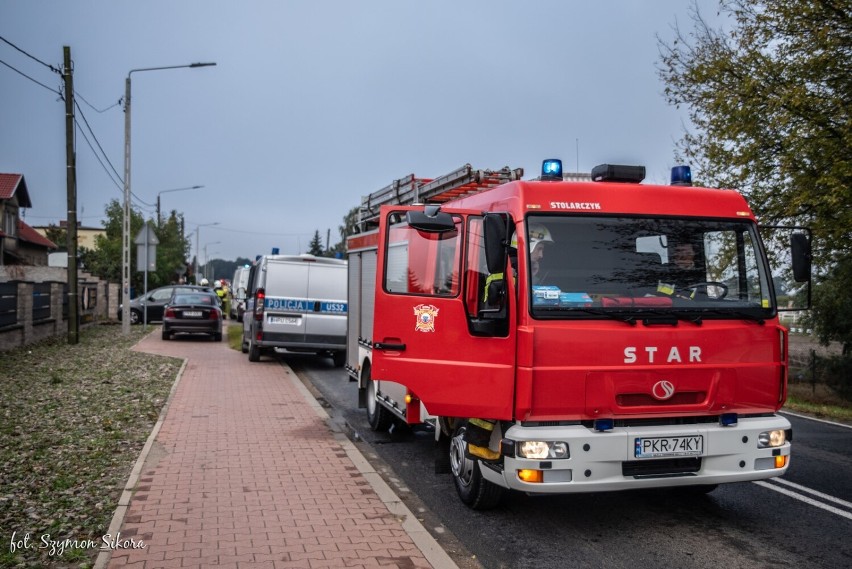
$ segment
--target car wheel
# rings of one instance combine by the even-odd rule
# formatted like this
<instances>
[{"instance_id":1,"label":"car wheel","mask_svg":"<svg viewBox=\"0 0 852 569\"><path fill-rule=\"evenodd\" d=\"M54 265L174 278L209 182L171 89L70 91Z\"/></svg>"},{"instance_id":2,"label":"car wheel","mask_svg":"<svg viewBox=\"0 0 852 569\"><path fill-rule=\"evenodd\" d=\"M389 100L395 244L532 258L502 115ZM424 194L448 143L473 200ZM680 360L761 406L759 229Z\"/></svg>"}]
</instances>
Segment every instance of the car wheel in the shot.
<instances>
[{"instance_id":1,"label":"car wheel","mask_svg":"<svg viewBox=\"0 0 852 569\"><path fill-rule=\"evenodd\" d=\"M131 308L130 313L130 323L134 325L135 325L139 324L142 320L142 315L140 311Z\"/></svg>"},{"instance_id":2,"label":"car wheel","mask_svg":"<svg viewBox=\"0 0 852 569\"><path fill-rule=\"evenodd\" d=\"M255 344L253 340L249 340L248 353L248 358L250 362L256 362L260 361L260 357L261 353L260 347Z\"/></svg>"},{"instance_id":3,"label":"car wheel","mask_svg":"<svg viewBox=\"0 0 852 569\"><path fill-rule=\"evenodd\" d=\"M331 353L334 367L343 367L346 362L346 351L335 351Z\"/></svg>"},{"instance_id":4,"label":"car wheel","mask_svg":"<svg viewBox=\"0 0 852 569\"><path fill-rule=\"evenodd\" d=\"M241 352L244 354L248 353L248 344L244 338L241 344Z\"/></svg>"},{"instance_id":5,"label":"car wheel","mask_svg":"<svg viewBox=\"0 0 852 569\"><path fill-rule=\"evenodd\" d=\"M221 342L223 338L223 337L222 333L217 332L216 334L215 332L213 339L217 342Z\"/></svg>"},{"instance_id":6,"label":"car wheel","mask_svg":"<svg viewBox=\"0 0 852 569\"><path fill-rule=\"evenodd\" d=\"M167 341L171 339L171 334L167 330L163 329L162 334L162 340Z\"/></svg>"},{"instance_id":7,"label":"car wheel","mask_svg":"<svg viewBox=\"0 0 852 569\"><path fill-rule=\"evenodd\" d=\"M469 456L466 451L467 443L464 439L467 423L463 422L456 430L450 444L450 463L453 481L459 496L463 503L475 510L484 510L493 508L500 504L506 493L506 489L485 480L480 471L480 461Z\"/></svg>"}]
</instances>

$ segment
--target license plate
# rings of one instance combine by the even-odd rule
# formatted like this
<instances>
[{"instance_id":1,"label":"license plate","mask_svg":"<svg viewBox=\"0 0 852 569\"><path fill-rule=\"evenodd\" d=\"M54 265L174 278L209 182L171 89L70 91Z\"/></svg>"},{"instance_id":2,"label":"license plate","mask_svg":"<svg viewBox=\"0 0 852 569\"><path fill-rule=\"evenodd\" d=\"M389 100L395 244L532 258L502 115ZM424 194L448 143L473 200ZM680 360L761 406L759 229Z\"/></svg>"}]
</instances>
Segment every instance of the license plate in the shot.
<instances>
[{"instance_id":1,"label":"license plate","mask_svg":"<svg viewBox=\"0 0 852 569\"><path fill-rule=\"evenodd\" d=\"M184 317L191 318L198 318L202 317L203 313L200 311L186 311L183 313Z\"/></svg>"},{"instance_id":2,"label":"license plate","mask_svg":"<svg viewBox=\"0 0 852 569\"><path fill-rule=\"evenodd\" d=\"M300 318L298 317L282 316L268 316L268 323L273 324L300 325Z\"/></svg>"},{"instance_id":3,"label":"license plate","mask_svg":"<svg viewBox=\"0 0 852 569\"><path fill-rule=\"evenodd\" d=\"M703 454L703 436L699 435L692 436L658 437L640 438L636 438L634 444L634 456L637 458L654 458L688 456L697 456Z\"/></svg>"}]
</instances>

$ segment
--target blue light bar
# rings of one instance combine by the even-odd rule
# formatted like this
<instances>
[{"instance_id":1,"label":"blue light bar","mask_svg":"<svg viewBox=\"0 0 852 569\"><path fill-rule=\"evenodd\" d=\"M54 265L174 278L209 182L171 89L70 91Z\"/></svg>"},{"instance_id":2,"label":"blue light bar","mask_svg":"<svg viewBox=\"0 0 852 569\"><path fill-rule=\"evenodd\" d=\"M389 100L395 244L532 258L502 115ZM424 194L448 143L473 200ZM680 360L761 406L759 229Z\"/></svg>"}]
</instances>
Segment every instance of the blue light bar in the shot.
<instances>
[{"instance_id":1,"label":"blue light bar","mask_svg":"<svg viewBox=\"0 0 852 569\"><path fill-rule=\"evenodd\" d=\"M604 419L594 419L594 430L604 432L614 429L614 420L611 418Z\"/></svg>"},{"instance_id":2,"label":"blue light bar","mask_svg":"<svg viewBox=\"0 0 852 569\"><path fill-rule=\"evenodd\" d=\"M676 186L692 186L691 168L688 165L674 166L671 171L671 185Z\"/></svg>"},{"instance_id":3,"label":"blue light bar","mask_svg":"<svg viewBox=\"0 0 852 569\"><path fill-rule=\"evenodd\" d=\"M542 164L541 179L551 181L562 181L563 179L562 161L559 159L545 159Z\"/></svg>"}]
</instances>

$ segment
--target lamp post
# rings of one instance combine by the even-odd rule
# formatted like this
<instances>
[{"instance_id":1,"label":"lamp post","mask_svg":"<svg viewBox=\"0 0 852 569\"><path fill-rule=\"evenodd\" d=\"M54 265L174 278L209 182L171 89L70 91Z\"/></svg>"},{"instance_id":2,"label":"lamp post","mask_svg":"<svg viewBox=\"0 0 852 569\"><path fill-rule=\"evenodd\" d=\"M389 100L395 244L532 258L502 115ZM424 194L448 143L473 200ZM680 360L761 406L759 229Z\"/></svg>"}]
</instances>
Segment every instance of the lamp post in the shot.
<instances>
[{"instance_id":1,"label":"lamp post","mask_svg":"<svg viewBox=\"0 0 852 569\"><path fill-rule=\"evenodd\" d=\"M145 68L134 69L130 70L126 78L125 103L124 180L124 204L122 234L122 301L123 305L122 322L122 333L127 336L130 331L129 306L130 302L130 228L131 210L130 206L131 186L131 151L131 75L135 72L213 66L217 63L194 63L185 65Z\"/></svg>"},{"instance_id":2,"label":"lamp post","mask_svg":"<svg viewBox=\"0 0 852 569\"><path fill-rule=\"evenodd\" d=\"M195 285L200 284L198 276L199 266L200 247L199 246L199 228L207 226L214 226L219 224L219 222L215 222L196 226L196 244L195 267L194 271L195 281Z\"/></svg>"},{"instance_id":3,"label":"lamp post","mask_svg":"<svg viewBox=\"0 0 852 569\"><path fill-rule=\"evenodd\" d=\"M205 277L209 279L209 260L210 262L209 256L207 252L207 247L210 245L220 244L222 241L216 241L212 242L209 242L205 244L203 248L205 257L204 269Z\"/></svg>"},{"instance_id":4,"label":"lamp post","mask_svg":"<svg viewBox=\"0 0 852 569\"><path fill-rule=\"evenodd\" d=\"M158 228L160 227L161 211L161 207L160 195L163 193L182 191L204 188L204 185L197 185L190 187L186 187L164 190L157 193L156 207L157 219L157 224Z\"/></svg>"}]
</instances>

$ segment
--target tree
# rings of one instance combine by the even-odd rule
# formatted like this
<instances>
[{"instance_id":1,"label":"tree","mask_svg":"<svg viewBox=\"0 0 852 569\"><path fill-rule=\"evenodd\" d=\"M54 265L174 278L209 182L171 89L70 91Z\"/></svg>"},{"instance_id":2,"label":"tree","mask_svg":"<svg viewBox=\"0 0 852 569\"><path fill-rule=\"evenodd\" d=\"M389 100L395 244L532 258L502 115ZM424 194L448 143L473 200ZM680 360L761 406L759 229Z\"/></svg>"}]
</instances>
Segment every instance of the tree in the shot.
<instances>
[{"instance_id":1,"label":"tree","mask_svg":"<svg viewBox=\"0 0 852 569\"><path fill-rule=\"evenodd\" d=\"M340 241L330 249L330 253L333 257L339 254L342 258L346 253L346 243L347 237L356 233L356 226L358 218L359 206L354 206L343 218L343 225L338 226Z\"/></svg>"},{"instance_id":2,"label":"tree","mask_svg":"<svg viewBox=\"0 0 852 569\"><path fill-rule=\"evenodd\" d=\"M105 208L105 234L96 237L94 250L81 250L81 258L85 267L95 275L113 282L120 283L122 279L122 248L123 206L116 200L111 200ZM175 211L154 231L158 239L156 271L148 273L148 288L151 289L177 281L188 263L189 240L181 235L181 225ZM132 241L142 228L144 220L139 212L131 209L130 236L130 285L139 295L144 289L144 273L136 271L136 246ZM154 220L148 220L150 225L155 226Z\"/></svg>"},{"instance_id":3,"label":"tree","mask_svg":"<svg viewBox=\"0 0 852 569\"><path fill-rule=\"evenodd\" d=\"M322 245L322 241L318 230L316 230L314 235L309 245L308 253L309 253L315 256L324 256L325 252Z\"/></svg>"},{"instance_id":4,"label":"tree","mask_svg":"<svg viewBox=\"0 0 852 569\"><path fill-rule=\"evenodd\" d=\"M660 76L666 84L665 94L669 103L686 106L695 130L686 133L679 144L676 157L694 165L700 178L713 186L738 188L745 194L763 224L798 222L813 228L815 262L821 274L832 274L832 294L848 311L852 303L852 244L852 39L852 7L849 0L721 0L720 12L728 17L729 31L711 29L695 7L692 13L693 31L687 34L675 26L675 39L670 44L660 40ZM815 320L829 326L832 319L819 317L828 305L815 302ZM823 329L821 337L830 339L837 336ZM826 297L814 291L816 300Z\"/></svg>"}]
</instances>

